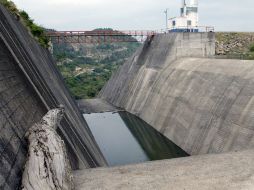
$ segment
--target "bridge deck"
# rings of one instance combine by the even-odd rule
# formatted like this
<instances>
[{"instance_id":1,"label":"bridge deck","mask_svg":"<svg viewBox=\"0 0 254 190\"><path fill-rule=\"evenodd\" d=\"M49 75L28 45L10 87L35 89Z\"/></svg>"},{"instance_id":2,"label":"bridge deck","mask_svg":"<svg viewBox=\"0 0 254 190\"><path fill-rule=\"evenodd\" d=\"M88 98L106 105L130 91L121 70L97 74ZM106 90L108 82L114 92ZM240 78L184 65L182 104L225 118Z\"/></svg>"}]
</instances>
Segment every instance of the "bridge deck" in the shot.
<instances>
[{"instance_id":1,"label":"bridge deck","mask_svg":"<svg viewBox=\"0 0 254 190\"><path fill-rule=\"evenodd\" d=\"M124 31L104 30L95 30L91 31L50 31L46 33L46 36L48 36L52 42L59 43L94 43L92 44L99 43L108 43L127 42L134 42L143 41L148 37L158 34L159 33L155 31L143 30L130 30Z\"/></svg>"}]
</instances>

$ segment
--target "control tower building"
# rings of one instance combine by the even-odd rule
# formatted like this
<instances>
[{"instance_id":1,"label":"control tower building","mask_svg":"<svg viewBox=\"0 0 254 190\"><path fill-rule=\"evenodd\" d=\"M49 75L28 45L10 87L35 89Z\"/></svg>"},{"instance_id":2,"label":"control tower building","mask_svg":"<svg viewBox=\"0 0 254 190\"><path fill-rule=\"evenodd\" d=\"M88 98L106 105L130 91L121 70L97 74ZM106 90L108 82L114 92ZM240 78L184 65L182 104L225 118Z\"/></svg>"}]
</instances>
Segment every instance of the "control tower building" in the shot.
<instances>
[{"instance_id":1,"label":"control tower building","mask_svg":"<svg viewBox=\"0 0 254 190\"><path fill-rule=\"evenodd\" d=\"M179 17L174 17L169 19L168 21L169 31L176 32L198 32L198 0L190 0L189 4L188 5L186 0L182 0L181 4L180 15Z\"/></svg>"}]
</instances>

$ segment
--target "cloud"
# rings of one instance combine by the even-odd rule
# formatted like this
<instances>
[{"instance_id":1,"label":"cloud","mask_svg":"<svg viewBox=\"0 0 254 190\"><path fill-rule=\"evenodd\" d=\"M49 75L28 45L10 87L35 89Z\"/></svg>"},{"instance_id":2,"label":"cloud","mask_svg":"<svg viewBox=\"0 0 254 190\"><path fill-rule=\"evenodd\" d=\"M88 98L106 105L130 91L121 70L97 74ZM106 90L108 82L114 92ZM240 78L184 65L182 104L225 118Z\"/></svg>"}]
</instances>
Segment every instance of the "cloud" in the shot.
<instances>
[{"instance_id":1,"label":"cloud","mask_svg":"<svg viewBox=\"0 0 254 190\"><path fill-rule=\"evenodd\" d=\"M161 29L165 27L165 16L163 12L168 7L170 16L178 16L179 14L180 0L99 0L45 0L41 1L31 0L14 0L18 7L27 11L36 22L46 27L61 30L79 30L92 29L100 27L111 27L117 29ZM214 25L217 30L230 31L248 31L254 30L254 21L252 18L252 11L254 4L254 0L244 0L244 3L240 3L239 0L200 0L200 25Z\"/></svg>"}]
</instances>

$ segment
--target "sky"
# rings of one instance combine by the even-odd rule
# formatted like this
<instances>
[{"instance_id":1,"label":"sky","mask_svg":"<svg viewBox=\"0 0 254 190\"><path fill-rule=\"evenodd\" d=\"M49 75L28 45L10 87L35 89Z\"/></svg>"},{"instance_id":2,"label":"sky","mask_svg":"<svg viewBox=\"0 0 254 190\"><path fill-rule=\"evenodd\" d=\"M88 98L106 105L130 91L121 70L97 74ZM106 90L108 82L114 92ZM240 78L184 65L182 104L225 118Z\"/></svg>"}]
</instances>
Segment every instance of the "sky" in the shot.
<instances>
[{"instance_id":1,"label":"sky","mask_svg":"<svg viewBox=\"0 0 254 190\"><path fill-rule=\"evenodd\" d=\"M25 10L36 23L45 27L58 30L89 30L97 28L111 28L119 30L159 30L164 29L166 20L164 10L168 8L169 17L179 16L181 0L13 0L19 8ZM199 0L199 15L200 25L205 26L214 26L216 31L254 31L254 21L253 17L254 9L254 0Z\"/></svg>"}]
</instances>

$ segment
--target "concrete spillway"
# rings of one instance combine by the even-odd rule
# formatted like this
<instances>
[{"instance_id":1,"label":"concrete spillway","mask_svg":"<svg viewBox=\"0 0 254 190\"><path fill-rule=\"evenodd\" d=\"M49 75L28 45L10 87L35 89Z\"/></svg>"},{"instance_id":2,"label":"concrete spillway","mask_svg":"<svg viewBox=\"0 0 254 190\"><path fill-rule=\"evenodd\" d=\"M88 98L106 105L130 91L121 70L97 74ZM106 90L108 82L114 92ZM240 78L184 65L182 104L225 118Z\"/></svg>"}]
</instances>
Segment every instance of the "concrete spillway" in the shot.
<instances>
[{"instance_id":1,"label":"concrete spillway","mask_svg":"<svg viewBox=\"0 0 254 190\"><path fill-rule=\"evenodd\" d=\"M132 113L140 117L166 136L191 155L211 153L218 153L236 150L240 150L254 147L254 130L253 126L254 120L254 105L253 101L254 91L254 61L228 60L223 60L207 58L214 54L214 33L172 33L163 35L156 36L145 44L139 51L116 72L101 92L100 97L112 104L118 107L123 108Z\"/></svg>"}]
</instances>

